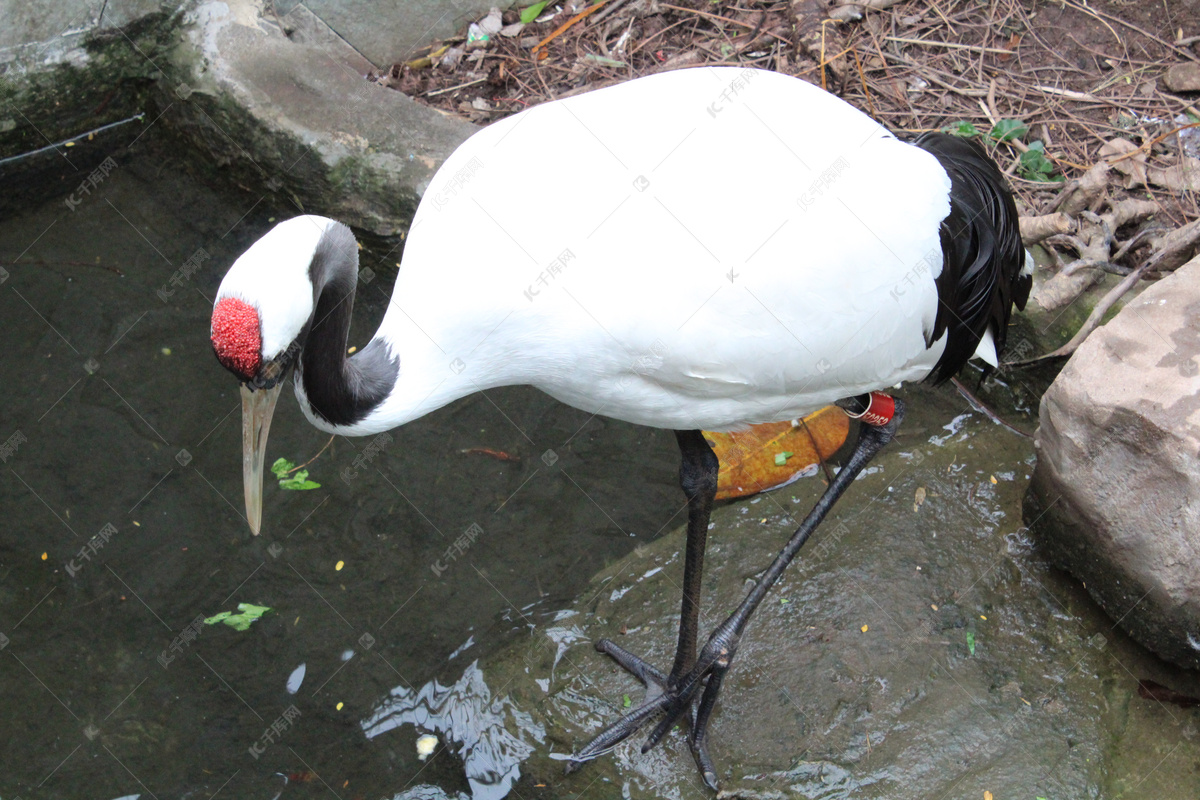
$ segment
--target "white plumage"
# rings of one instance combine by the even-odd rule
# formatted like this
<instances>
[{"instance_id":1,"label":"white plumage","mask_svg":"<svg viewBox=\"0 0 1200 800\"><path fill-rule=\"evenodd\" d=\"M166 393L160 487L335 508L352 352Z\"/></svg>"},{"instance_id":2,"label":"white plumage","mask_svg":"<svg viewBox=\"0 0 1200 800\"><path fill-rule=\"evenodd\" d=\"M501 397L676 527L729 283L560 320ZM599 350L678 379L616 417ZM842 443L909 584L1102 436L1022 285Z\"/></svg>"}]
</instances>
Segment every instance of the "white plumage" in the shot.
<instances>
[{"instance_id":1,"label":"white plumage","mask_svg":"<svg viewBox=\"0 0 1200 800\"><path fill-rule=\"evenodd\" d=\"M926 376L945 346L941 340L926 348L939 298L933 280L942 266L937 224L948 214L950 180L932 155L896 139L869 118L816 87L776 73L728 68L708 68L666 73L533 108L491 126L467 140L435 175L413 222L389 310L379 333L401 362L395 392L363 421L338 433L370 433L390 429L478 389L527 382L583 410L660 428L723 430L796 417L842 397Z\"/></svg>"},{"instance_id":2,"label":"white plumage","mask_svg":"<svg viewBox=\"0 0 1200 800\"><path fill-rule=\"evenodd\" d=\"M269 305L272 313L260 315L262 357L267 361L284 352L296 337L298 319L300 326L311 317L314 307L313 291L308 275L308 267L319 241L333 221L322 217L302 216L282 222L258 240L237 259L221 283L216 300L232 297L254 305Z\"/></svg>"}]
</instances>

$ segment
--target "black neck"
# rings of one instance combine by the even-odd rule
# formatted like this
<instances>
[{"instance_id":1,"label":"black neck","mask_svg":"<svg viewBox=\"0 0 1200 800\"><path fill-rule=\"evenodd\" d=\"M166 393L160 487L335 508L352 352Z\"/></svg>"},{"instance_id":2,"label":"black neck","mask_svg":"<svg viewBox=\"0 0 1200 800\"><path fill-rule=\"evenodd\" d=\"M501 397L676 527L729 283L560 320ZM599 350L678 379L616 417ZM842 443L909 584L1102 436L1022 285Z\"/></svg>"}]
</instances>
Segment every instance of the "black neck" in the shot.
<instances>
[{"instance_id":1,"label":"black neck","mask_svg":"<svg viewBox=\"0 0 1200 800\"><path fill-rule=\"evenodd\" d=\"M352 358L347 358L347 345L357 279L358 253L356 240L347 226L336 223L329 227L314 252L309 271L314 290L315 308L300 358L300 369L297 375L313 413L333 425L352 426L363 420L391 393L397 379L399 367L398 359L389 358L386 344L376 338Z\"/></svg>"}]
</instances>

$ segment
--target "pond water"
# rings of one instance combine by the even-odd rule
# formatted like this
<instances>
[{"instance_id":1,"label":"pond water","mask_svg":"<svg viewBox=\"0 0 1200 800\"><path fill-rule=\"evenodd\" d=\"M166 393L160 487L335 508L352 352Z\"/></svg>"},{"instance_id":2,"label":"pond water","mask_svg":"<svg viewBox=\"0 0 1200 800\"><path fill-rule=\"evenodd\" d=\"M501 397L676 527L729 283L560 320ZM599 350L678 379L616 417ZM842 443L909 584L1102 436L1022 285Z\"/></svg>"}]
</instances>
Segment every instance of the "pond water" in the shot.
<instances>
[{"instance_id":1,"label":"pond water","mask_svg":"<svg viewBox=\"0 0 1200 800\"><path fill-rule=\"evenodd\" d=\"M421 730L463 741L462 727L496 725L497 715L518 719L547 742L512 786L515 797L656 795L706 797L677 741L632 784L602 770L637 771L628 754L586 768L560 787L545 752L571 746L553 715L514 682L512 697L501 691L516 674L532 676L528 634L562 617L596 611L594 575L683 523L673 435L583 414L524 387L471 396L378 440L338 438L308 469L321 489L291 492L266 484L262 536L251 537L242 512L238 384L213 358L207 336L212 297L230 262L273 223L297 210L191 172L169 142L150 133L129 147L83 143L69 164L6 180L21 195L0 223L0 385L3 389L0 554L0 797L287 797L502 796L468 780L470 752L419 759L413 744ZM956 617L925 632L920 648L952 646L964 664L965 630L998 659L962 695L940 694L959 672L931 686L924 664L907 670L916 624L872 622L882 640L879 670L914 699L937 698L932 707L897 703L898 725L925 732L913 765L888 757L847 777L883 740L860 742L851 723L876 709L864 690L847 701L832 689L846 669L813 670L821 723L788 728L788 705L767 693L756 701L772 710L758 719L728 691L714 724L715 755L749 775L782 766L785 775L742 797L923 796L881 787L922 774L922 758L947 773L945 797L980 797L969 777L981 747L950 722L973 717L975 729L1004 726L972 712L971 693L1018 699L1041 654L1070 692L1033 694L1067 713L1054 735L1079 740L1078 764L1034 739L1020 747L1035 776L1068 775L1059 797L1194 797L1200 784L1196 710L1136 698L1136 679L1150 678L1195 692L1195 680L1161 664L1120 635L1071 580L1046 568L1019 535L1021 494L1033 450L1027 441L994 430L949 388L917 391L899 448L838 507L842 519L891 525L888 537L864 529L840 542L838 568L789 576L780 593L827 609L801 623L769 614L749 629L761 652L790 637L816 661L847 652L834 633L858 602L890 609L948 601ZM815 478L758 507L752 499L723 507L718 530L736 533L768 521L780 528L744 566L756 564L781 542L786 520L775 508L815 499ZM398 253L375 245L361 257L379 276L359 291L351 344L364 344L384 314ZM269 457L307 462L326 442L285 395L271 429ZM911 522L870 503L893 488L910 498L919 484L938 511ZM245 631L202 620L243 603L272 609ZM660 608L644 599L662 649L670 644L674 594ZM922 473L891 480L920 442L933 452ZM974 618L1010 607L995 647ZM745 672L730 684L752 700L757 673L749 644ZM580 664L622 681L573 634ZM84 193L80 182L112 152L115 167ZM917 587L921 565L946 571L937 591ZM1061 659L1092 651L1085 683ZM528 758L526 737L501 759L508 769ZM980 568L992 551L1009 553L997 572ZM679 568L669 542L656 550L668 570ZM764 744L736 725L781 732ZM446 688L487 702L453 705ZM627 594L603 592L609 607Z\"/></svg>"},{"instance_id":2,"label":"pond water","mask_svg":"<svg viewBox=\"0 0 1200 800\"><path fill-rule=\"evenodd\" d=\"M410 778L387 740L368 741L359 723L393 686L414 687L501 647L513 634L514 609L566 604L598 568L679 521L674 436L586 415L527 388L500 389L466 399L393 433L374 457L355 461L370 440L338 439L309 469L318 491L282 491L267 481L262 536L251 538L242 507L238 382L215 362L207 337L212 298L229 263L277 219L297 213L234 187L207 185L187 172L167 142L142 138L90 194L75 191L101 157L70 152L82 169L54 182L51 195L32 194L0 224L3 418L0 440L20 443L0 468L0 497L7 519L0 537L0 686L5 720L0 797L210 796L271 797L289 774L293 783L328 783L341 796L391 796ZM268 452L302 464L328 440L303 418L288 388L278 406ZM399 254L380 250L361 257L380 277L358 294L352 343L365 344L384 312ZM275 609L246 632L192 623L242 603ZM473 524L482 528L467 553L445 555ZM287 691L288 677L303 662L306 676L294 695ZM551 476L540 457L551 448L560 460ZM472 447L504 452L520 461L502 461Z\"/></svg>"}]
</instances>

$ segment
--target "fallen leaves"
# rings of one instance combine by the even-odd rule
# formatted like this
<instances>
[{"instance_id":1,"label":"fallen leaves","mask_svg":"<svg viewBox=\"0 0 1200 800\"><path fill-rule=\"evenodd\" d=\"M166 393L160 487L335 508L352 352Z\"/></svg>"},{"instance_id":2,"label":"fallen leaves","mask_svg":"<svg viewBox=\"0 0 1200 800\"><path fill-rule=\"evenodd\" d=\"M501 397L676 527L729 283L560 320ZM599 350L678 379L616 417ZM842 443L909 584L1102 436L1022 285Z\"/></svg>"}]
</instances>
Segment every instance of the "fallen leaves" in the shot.
<instances>
[{"instance_id":1,"label":"fallen leaves","mask_svg":"<svg viewBox=\"0 0 1200 800\"><path fill-rule=\"evenodd\" d=\"M790 482L832 455L844 443L849 431L849 420L840 409L830 406L808 415L795 426L790 422L771 423L753 426L746 430L732 433L704 432L721 462L716 499L727 499L752 495Z\"/></svg>"}]
</instances>

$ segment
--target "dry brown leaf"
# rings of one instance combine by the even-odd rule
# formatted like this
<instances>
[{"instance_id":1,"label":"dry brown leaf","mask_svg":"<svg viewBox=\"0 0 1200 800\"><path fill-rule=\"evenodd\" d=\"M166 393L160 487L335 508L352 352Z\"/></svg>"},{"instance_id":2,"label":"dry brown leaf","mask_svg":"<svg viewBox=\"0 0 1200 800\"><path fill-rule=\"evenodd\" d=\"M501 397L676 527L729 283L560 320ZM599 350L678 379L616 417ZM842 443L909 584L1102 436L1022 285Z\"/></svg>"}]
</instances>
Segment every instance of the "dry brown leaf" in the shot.
<instances>
[{"instance_id":1,"label":"dry brown leaf","mask_svg":"<svg viewBox=\"0 0 1200 800\"><path fill-rule=\"evenodd\" d=\"M913 508L914 512L918 511L920 507L925 501L927 494L926 488L922 486L916 489L915 494Z\"/></svg>"},{"instance_id":2,"label":"dry brown leaf","mask_svg":"<svg viewBox=\"0 0 1200 800\"><path fill-rule=\"evenodd\" d=\"M1177 192L1200 191L1200 159L1185 157L1180 163L1165 169L1149 169L1147 175L1151 183Z\"/></svg>"},{"instance_id":3,"label":"dry brown leaf","mask_svg":"<svg viewBox=\"0 0 1200 800\"><path fill-rule=\"evenodd\" d=\"M720 461L717 499L727 499L752 495L788 483L801 473L829 457L842 446L849 432L849 420L841 409L829 406L803 418L803 425L793 427L790 421L751 426L748 430L732 433L704 432ZM784 465L776 465L776 456L781 453L791 453Z\"/></svg>"},{"instance_id":4,"label":"dry brown leaf","mask_svg":"<svg viewBox=\"0 0 1200 800\"><path fill-rule=\"evenodd\" d=\"M1111 167L1125 176L1124 187L1129 188L1144 185L1147 181L1146 153L1142 152L1111 163ZM1102 159L1108 159L1115 156L1121 156L1138 151L1139 147L1126 139L1115 138L1105 143L1100 149L1099 154Z\"/></svg>"}]
</instances>

